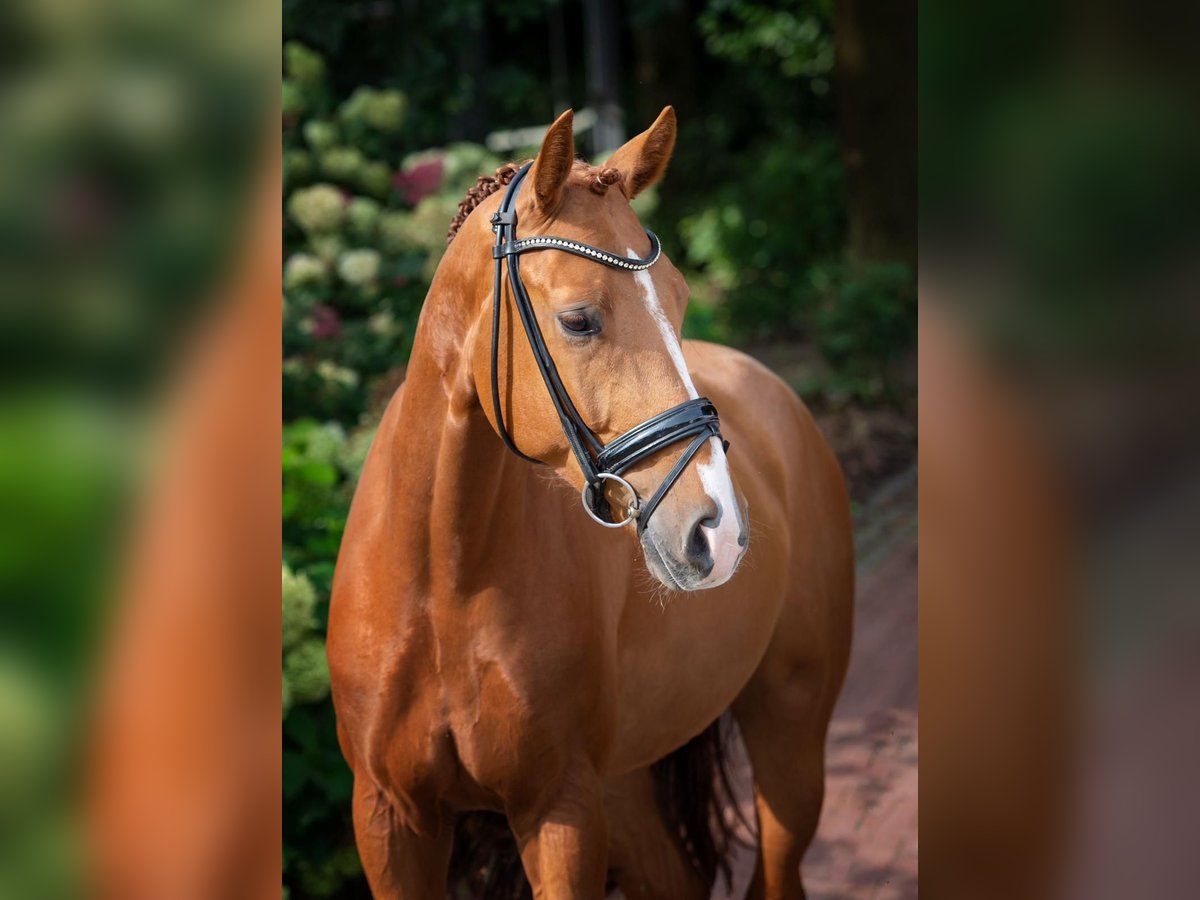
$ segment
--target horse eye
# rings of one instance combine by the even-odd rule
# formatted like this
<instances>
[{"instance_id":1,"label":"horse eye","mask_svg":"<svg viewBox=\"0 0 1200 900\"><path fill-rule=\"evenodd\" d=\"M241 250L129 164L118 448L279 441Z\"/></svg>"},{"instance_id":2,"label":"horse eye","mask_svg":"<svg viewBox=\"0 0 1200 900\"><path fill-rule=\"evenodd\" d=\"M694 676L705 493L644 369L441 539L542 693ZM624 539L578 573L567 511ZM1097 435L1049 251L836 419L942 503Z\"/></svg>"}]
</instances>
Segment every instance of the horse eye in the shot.
<instances>
[{"instance_id":1,"label":"horse eye","mask_svg":"<svg viewBox=\"0 0 1200 900\"><path fill-rule=\"evenodd\" d=\"M598 329L587 315L583 313L573 312L564 314L558 318L564 329L571 333L581 335L598 332Z\"/></svg>"}]
</instances>

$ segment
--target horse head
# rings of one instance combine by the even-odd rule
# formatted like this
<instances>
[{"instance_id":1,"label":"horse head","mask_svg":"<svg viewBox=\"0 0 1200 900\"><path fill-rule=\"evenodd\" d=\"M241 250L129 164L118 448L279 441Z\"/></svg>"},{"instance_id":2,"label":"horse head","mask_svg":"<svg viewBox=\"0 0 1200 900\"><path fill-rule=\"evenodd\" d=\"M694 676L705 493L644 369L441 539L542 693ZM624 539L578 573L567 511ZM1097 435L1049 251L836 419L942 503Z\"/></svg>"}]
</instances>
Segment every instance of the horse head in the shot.
<instances>
[{"instance_id":1,"label":"horse head","mask_svg":"<svg viewBox=\"0 0 1200 900\"><path fill-rule=\"evenodd\" d=\"M599 507L606 502L614 520L636 527L649 571L669 589L694 590L715 587L731 578L747 547L745 501L734 484L713 410L700 402L681 347L680 331L688 298L687 283L641 225L629 201L658 181L667 167L677 137L674 111L668 106L647 131L629 141L598 168L575 159L572 112L564 113L549 129L512 202L520 237L554 235L539 251L523 253L515 281L502 282L498 265L495 274L495 292L468 333L470 365L478 397L496 397L481 404L494 429L521 455L546 464ZM493 243L501 202L490 200L464 222L457 244L467 235L472 254L499 258L503 236ZM624 435L644 450L617 464L620 478L585 471ZM521 290L536 322L537 341L523 335L514 293ZM664 437L660 414L677 407L675 434ZM566 401L556 401L546 374L547 358ZM500 311L492 351L494 307ZM644 519L633 525L641 501ZM510 167L504 177L511 182L516 167ZM542 345L541 361L532 345Z\"/></svg>"}]
</instances>

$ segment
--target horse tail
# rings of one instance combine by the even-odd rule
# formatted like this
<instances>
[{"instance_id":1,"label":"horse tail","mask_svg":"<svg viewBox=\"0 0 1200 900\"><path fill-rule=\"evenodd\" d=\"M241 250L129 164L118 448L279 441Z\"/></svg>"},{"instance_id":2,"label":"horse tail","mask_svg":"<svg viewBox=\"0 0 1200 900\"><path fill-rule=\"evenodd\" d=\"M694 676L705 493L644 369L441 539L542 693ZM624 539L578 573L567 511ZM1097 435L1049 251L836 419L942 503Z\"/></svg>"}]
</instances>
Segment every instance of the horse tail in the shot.
<instances>
[{"instance_id":1,"label":"horse tail","mask_svg":"<svg viewBox=\"0 0 1200 900\"><path fill-rule=\"evenodd\" d=\"M669 827L678 838L681 850L696 873L711 892L719 875L724 878L727 889L731 887L730 853L735 842L743 842L738 833L739 826L751 835L755 829L745 818L737 804L729 773L729 752L732 737L728 714L717 719L698 735L653 765L651 771L659 807Z\"/></svg>"},{"instance_id":2,"label":"horse tail","mask_svg":"<svg viewBox=\"0 0 1200 900\"><path fill-rule=\"evenodd\" d=\"M497 812L471 811L459 813L456 819L447 895L450 900L473 900L479 898L502 900L530 900L532 893L523 869L515 839L503 814Z\"/></svg>"}]
</instances>

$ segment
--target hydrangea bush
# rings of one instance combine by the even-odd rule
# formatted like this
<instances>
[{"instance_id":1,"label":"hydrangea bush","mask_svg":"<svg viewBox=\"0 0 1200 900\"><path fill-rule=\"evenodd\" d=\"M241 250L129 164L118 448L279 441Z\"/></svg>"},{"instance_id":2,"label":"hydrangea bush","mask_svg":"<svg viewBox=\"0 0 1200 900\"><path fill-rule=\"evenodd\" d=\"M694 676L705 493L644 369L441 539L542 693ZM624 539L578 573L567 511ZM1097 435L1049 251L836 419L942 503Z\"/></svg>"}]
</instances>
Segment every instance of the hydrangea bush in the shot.
<instances>
[{"instance_id":1,"label":"hydrangea bush","mask_svg":"<svg viewBox=\"0 0 1200 900\"><path fill-rule=\"evenodd\" d=\"M458 144L436 150L411 145L406 133L407 97L399 90L362 86L343 97L334 96L322 57L299 43L285 46L283 93L284 246L283 299L283 678L285 830L284 883L290 897L327 897L345 892L348 881L360 877L349 818L351 778L336 743L324 633L333 568L355 482L372 439L379 408L402 377L420 307L445 246L445 234L461 200L478 175L492 171L503 162L475 144Z\"/></svg>"},{"instance_id":2,"label":"hydrangea bush","mask_svg":"<svg viewBox=\"0 0 1200 900\"><path fill-rule=\"evenodd\" d=\"M405 123L408 101L401 91L361 86L344 99L334 97L326 81L326 66L319 54L293 42L285 47L284 111L285 253L284 284L284 419L304 415L356 425L372 399L371 388L407 358L419 309L445 245L445 232L459 202L476 177L502 163L481 147L467 143L434 150L415 148L406 143Z\"/></svg>"}]
</instances>

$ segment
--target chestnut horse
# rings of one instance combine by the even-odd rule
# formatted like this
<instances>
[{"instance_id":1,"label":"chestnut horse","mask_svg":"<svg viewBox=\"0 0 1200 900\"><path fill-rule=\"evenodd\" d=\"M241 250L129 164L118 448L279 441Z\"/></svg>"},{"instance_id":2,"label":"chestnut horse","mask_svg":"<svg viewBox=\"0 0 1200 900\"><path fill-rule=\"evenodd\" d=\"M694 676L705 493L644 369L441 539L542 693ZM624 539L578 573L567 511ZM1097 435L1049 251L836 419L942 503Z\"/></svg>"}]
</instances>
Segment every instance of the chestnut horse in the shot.
<instances>
[{"instance_id":1,"label":"chestnut horse","mask_svg":"<svg viewBox=\"0 0 1200 900\"><path fill-rule=\"evenodd\" d=\"M562 252L530 253L520 271L562 382L586 423L605 443L667 408L704 393L718 408L730 455L715 436L707 440L658 507L645 530L600 528L580 508L582 477L504 286L498 361L502 418L518 451L545 464L539 467L507 450L491 404L492 219L501 198L485 193L513 175L511 165L475 190L433 281L419 322L406 381L385 413L360 480L342 543L330 608L328 652L341 747L355 777L353 819L364 871L377 898L445 897L455 818L461 810L494 810L506 816L536 898L601 898L610 872L628 897L704 898L710 887L689 863L686 842L659 810L650 766L695 738L730 708L741 730L754 772L760 851L751 892L754 897L803 897L799 862L816 829L823 797L825 732L847 663L852 616L853 554L847 494L837 462L804 406L780 379L745 355L722 346L678 340L689 291L667 259L632 273ZM674 147L677 123L670 107L599 169L575 160L570 111L551 126L516 203L523 234L554 234L634 258L646 254L648 239L629 202L661 177ZM677 443L629 468L624 477L645 497L656 490L684 449Z\"/></svg>"}]
</instances>

